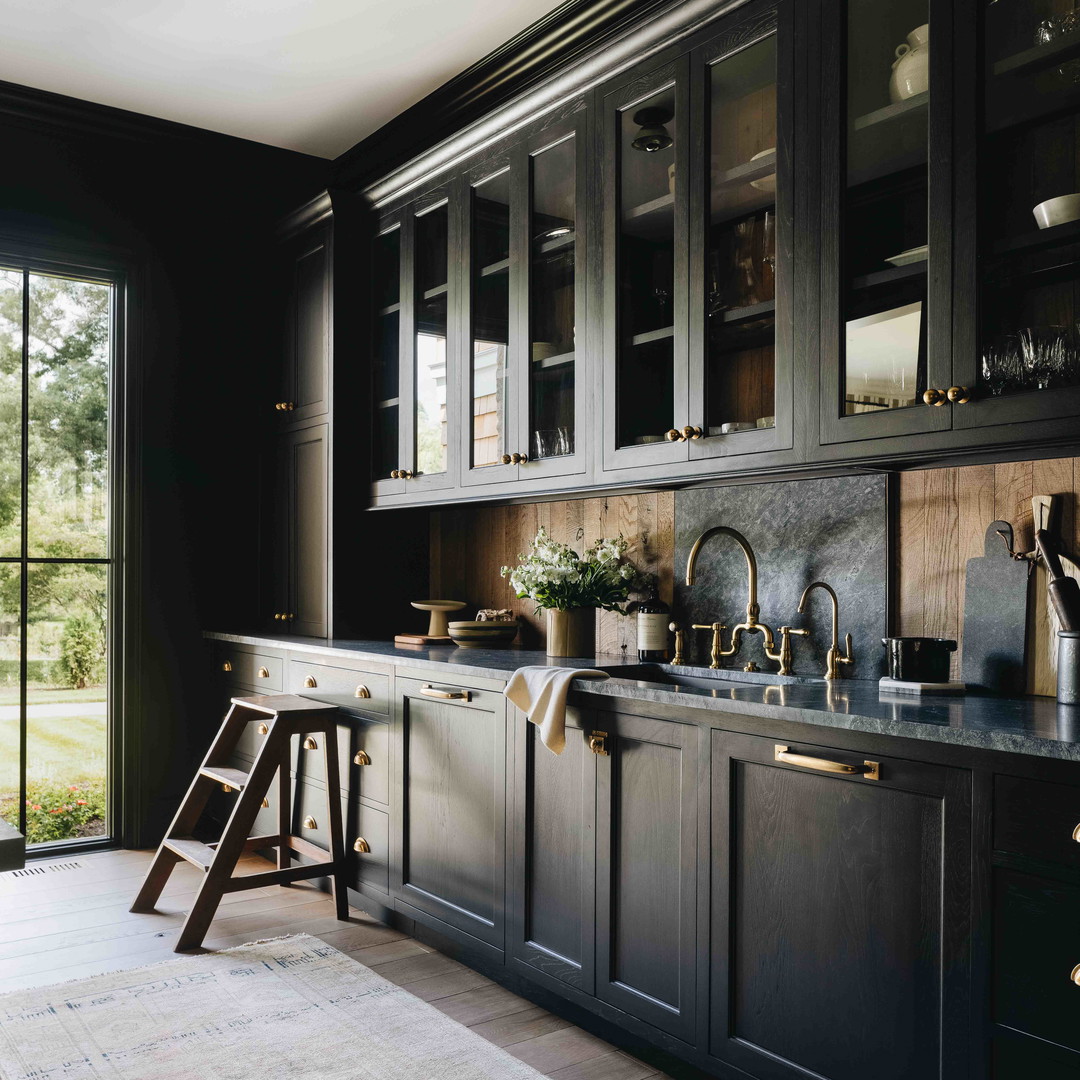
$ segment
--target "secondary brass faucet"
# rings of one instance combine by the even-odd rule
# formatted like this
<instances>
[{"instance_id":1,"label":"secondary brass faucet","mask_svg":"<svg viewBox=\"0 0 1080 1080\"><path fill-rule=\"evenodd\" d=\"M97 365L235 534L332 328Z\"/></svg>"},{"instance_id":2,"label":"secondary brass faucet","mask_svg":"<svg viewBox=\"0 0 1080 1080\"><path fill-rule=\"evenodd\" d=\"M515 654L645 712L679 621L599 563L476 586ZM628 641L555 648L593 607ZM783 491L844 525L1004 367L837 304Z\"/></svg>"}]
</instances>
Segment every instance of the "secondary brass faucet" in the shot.
<instances>
[{"instance_id":1,"label":"secondary brass faucet","mask_svg":"<svg viewBox=\"0 0 1080 1080\"><path fill-rule=\"evenodd\" d=\"M839 678L839 664L853 664L852 641L850 632L845 636L845 650L842 654L839 647L839 632L838 599L833 588L823 581L816 581L804 588L797 611L804 614L808 597L812 589L819 588L827 592L831 599L832 611L832 642L827 654L827 665L825 675L826 680L833 680Z\"/></svg>"},{"instance_id":2,"label":"secondary brass faucet","mask_svg":"<svg viewBox=\"0 0 1080 1080\"><path fill-rule=\"evenodd\" d=\"M710 668L719 669L721 658L735 655L739 650L743 633L759 632L763 635L766 657L779 663L781 674L791 674L791 653L789 635L798 632L786 627L781 628L782 646L777 652L773 629L759 621L759 606L757 600L758 573L756 559L749 543L743 535L730 527L716 525L702 533L691 548L686 567L686 586L694 586L696 562L702 547L713 535L727 535L739 545L746 559L748 588L745 621L733 627L729 646L725 649L722 642L722 631L727 628L720 621L709 624L694 624L694 628L712 631L711 659ZM751 661L744 666L745 671L758 671L757 666Z\"/></svg>"}]
</instances>

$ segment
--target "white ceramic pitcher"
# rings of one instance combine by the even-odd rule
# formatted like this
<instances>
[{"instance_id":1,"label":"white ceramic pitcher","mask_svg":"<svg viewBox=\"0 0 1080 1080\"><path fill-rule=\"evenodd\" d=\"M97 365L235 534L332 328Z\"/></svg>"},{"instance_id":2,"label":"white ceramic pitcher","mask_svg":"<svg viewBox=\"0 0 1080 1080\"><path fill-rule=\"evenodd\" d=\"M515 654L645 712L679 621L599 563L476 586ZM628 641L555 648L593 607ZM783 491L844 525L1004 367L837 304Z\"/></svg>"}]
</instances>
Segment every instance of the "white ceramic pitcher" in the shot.
<instances>
[{"instance_id":1,"label":"white ceramic pitcher","mask_svg":"<svg viewBox=\"0 0 1080 1080\"><path fill-rule=\"evenodd\" d=\"M896 49L889 86L890 100L895 103L911 98L927 91L929 84L929 24L923 24L909 33L905 44L899 45Z\"/></svg>"}]
</instances>

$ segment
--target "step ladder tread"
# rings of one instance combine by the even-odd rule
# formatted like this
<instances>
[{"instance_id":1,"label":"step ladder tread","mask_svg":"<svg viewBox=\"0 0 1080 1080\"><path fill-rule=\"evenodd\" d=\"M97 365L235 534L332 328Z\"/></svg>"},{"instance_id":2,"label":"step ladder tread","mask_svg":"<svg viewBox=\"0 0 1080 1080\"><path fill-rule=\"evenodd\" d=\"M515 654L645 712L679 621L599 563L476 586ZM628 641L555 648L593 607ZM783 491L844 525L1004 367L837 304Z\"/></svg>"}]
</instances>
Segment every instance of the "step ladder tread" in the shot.
<instances>
[{"instance_id":1,"label":"step ladder tread","mask_svg":"<svg viewBox=\"0 0 1080 1080\"><path fill-rule=\"evenodd\" d=\"M294 695L256 695L254 696L238 696L231 699L232 703L252 710L271 715L294 712L301 713L313 713L337 710L337 706Z\"/></svg>"},{"instance_id":2,"label":"step ladder tread","mask_svg":"<svg viewBox=\"0 0 1080 1080\"><path fill-rule=\"evenodd\" d=\"M179 838L167 838L163 841L163 845L185 860L205 870L209 869L215 856L215 850L203 843L190 837L181 837Z\"/></svg>"},{"instance_id":3,"label":"step ladder tread","mask_svg":"<svg viewBox=\"0 0 1080 1080\"><path fill-rule=\"evenodd\" d=\"M205 766L200 769L200 775L216 781L238 790L246 786L250 776L249 772L238 769L220 766Z\"/></svg>"}]
</instances>

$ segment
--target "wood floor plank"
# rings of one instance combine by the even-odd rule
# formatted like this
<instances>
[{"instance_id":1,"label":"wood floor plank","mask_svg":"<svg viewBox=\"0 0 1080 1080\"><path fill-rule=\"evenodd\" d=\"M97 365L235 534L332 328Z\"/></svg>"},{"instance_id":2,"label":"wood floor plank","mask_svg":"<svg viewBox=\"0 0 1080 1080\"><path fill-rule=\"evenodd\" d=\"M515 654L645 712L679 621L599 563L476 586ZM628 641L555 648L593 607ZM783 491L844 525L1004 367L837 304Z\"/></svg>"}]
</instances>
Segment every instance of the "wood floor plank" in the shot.
<instances>
[{"instance_id":1,"label":"wood floor plank","mask_svg":"<svg viewBox=\"0 0 1080 1080\"><path fill-rule=\"evenodd\" d=\"M453 970L446 973L412 982L400 984L411 993L423 1000L434 1003L443 997L495 984L490 980L472 969L463 966L458 970Z\"/></svg>"},{"instance_id":2,"label":"wood floor plank","mask_svg":"<svg viewBox=\"0 0 1080 1080\"><path fill-rule=\"evenodd\" d=\"M496 983L484 986L432 1000L432 1004L446 1015L467 1026L479 1024L530 1008L531 1003Z\"/></svg>"},{"instance_id":3,"label":"wood floor plank","mask_svg":"<svg viewBox=\"0 0 1080 1080\"><path fill-rule=\"evenodd\" d=\"M496 1045L503 1047L516 1043L520 1044L538 1037L567 1028L572 1027L572 1023L535 1005L530 1008L512 1013L480 1024L471 1025L472 1030Z\"/></svg>"},{"instance_id":4,"label":"wood floor plank","mask_svg":"<svg viewBox=\"0 0 1080 1080\"><path fill-rule=\"evenodd\" d=\"M424 955L405 958L382 965L379 972L383 977L400 986L465 968L456 961L437 952L432 952Z\"/></svg>"},{"instance_id":5,"label":"wood floor plank","mask_svg":"<svg viewBox=\"0 0 1080 1080\"><path fill-rule=\"evenodd\" d=\"M619 1051L614 1051L609 1054L595 1058L549 1073L553 1080L654 1080L661 1075L651 1066Z\"/></svg>"},{"instance_id":6,"label":"wood floor plank","mask_svg":"<svg viewBox=\"0 0 1080 1080\"><path fill-rule=\"evenodd\" d=\"M549 1074L606 1055L614 1049L611 1045L582 1030L572 1026L568 1026L521 1042L506 1044L504 1048L516 1057L542 1072Z\"/></svg>"}]
</instances>

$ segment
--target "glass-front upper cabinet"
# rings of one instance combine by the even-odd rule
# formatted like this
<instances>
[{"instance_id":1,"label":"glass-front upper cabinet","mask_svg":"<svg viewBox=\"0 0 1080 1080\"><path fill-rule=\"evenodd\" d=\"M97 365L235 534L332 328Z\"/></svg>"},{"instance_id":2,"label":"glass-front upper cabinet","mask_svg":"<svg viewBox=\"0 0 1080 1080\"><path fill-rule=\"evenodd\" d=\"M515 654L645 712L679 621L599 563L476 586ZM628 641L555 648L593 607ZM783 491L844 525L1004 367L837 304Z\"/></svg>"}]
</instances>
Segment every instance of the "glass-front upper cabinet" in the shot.
<instances>
[{"instance_id":1,"label":"glass-front upper cabinet","mask_svg":"<svg viewBox=\"0 0 1080 1080\"><path fill-rule=\"evenodd\" d=\"M451 435L456 429L455 403L448 401L448 389L455 384L451 324L456 314L456 269L450 255L455 225L449 193L443 190L422 197L384 224L374 242L372 264L372 294L374 298L372 356L373 388L372 461L376 496L447 488L455 484L456 447Z\"/></svg>"},{"instance_id":2,"label":"glass-front upper cabinet","mask_svg":"<svg viewBox=\"0 0 1080 1080\"><path fill-rule=\"evenodd\" d=\"M687 165L690 159L687 116L688 59L685 55L661 64L604 95L603 136L604 225L603 306L604 363L603 394L604 428L603 465L604 470L650 466L688 457L681 430L688 422L687 377Z\"/></svg>"},{"instance_id":3,"label":"glass-front upper cabinet","mask_svg":"<svg viewBox=\"0 0 1080 1080\"><path fill-rule=\"evenodd\" d=\"M1080 165L1077 137L1080 126L1080 13L1071 0L1002 0L977 6L981 54L974 59L981 79L970 82L977 97L959 102L981 121L961 128L973 167L965 176L957 200L976 206L974 232L961 232L958 241L958 296L970 297L978 317L965 323L956 343L956 379L966 400L954 413L954 426L1039 421L1074 424L1080 409Z\"/></svg>"},{"instance_id":4,"label":"glass-front upper cabinet","mask_svg":"<svg viewBox=\"0 0 1080 1080\"><path fill-rule=\"evenodd\" d=\"M821 59L826 124L822 146L824 190L823 238L838 237L835 247L824 240L821 407L822 441L834 442L938 430L951 426L950 409L927 408L940 402L929 390L951 386L951 59L949 52L951 13L944 0L849 0L825 7ZM828 166L832 159L841 163L834 176Z\"/></svg>"},{"instance_id":5,"label":"glass-front upper cabinet","mask_svg":"<svg viewBox=\"0 0 1080 1080\"><path fill-rule=\"evenodd\" d=\"M466 176L467 192L462 236L469 278L463 298L462 332L470 367L462 409L469 425L464 444L463 484L470 487L535 480L584 472L586 455L578 436L581 429L577 329L584 309L583 238L583 110L567 118L546 122L509 149L477 164Z\"/></svg>"},{"instance_id":6,"label":"glass-front upper cabinet","mask_svg":"<svg viewBox=\"0 0 1080 1080\"><path fill-rule=\"evenodd\" d=\"M704 182L691 191L691 281L701 284L692 291L690 317L690 457L694 458L757 452L791 447L793 314L791 301L793 233L791 178L793 103L791 6L759 6L757 10L732 20L730 26L693 55L693 77L705 102Z\"/></svg>"}]
</instances>

